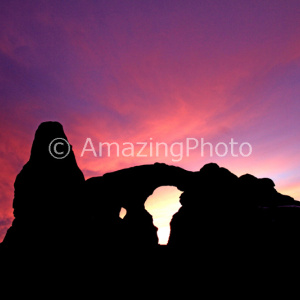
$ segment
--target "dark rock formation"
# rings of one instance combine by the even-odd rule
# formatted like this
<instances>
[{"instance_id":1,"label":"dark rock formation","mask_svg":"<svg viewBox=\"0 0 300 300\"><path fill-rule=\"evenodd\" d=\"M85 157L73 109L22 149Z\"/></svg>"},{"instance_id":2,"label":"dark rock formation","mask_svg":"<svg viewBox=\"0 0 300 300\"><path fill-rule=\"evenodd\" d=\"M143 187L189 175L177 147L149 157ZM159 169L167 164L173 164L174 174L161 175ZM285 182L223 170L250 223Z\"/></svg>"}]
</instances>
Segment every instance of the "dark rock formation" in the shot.
<instances>
[{"instance_id":1,"label":"dark rock formation","mask_svg":"<svg viewBox=\"0 0 300 300\"><path fill-rule=\"evenodd\" d=\"M76 163L73 150L63 159L55 159L49 152L49 143L56 138L67 139L60 124L55 122L47 122L40 125L35 135L30 158L16 178L13 205L15 218L1 245L0 251L1 261L6 260L13 262L28 261L32 266L55 261L57 267L61 268L68 262L77 267L73 274L90 274L92 269L99 269L114 281L121 274L115 270L120 269L121 260L123 269L132 271L135 262L135 273L145 275L149 269L158 270L163 266L168 270L167 276L178 274L179 266L195 268L197 262L206 277L215 270L227 270L235 265L241 266L246 270L255 261L265 266L267 259L272 265L275 260L278 266L278 257L284 257L299 250L300 204L290 197L278 193L272 180L264 178L260 179L248 174L239 177L213 163L203 166L199 172L191 172L178 167L158 163L134 167L113 172L85 180ZM144 203L156 188L168 185L175 186L183 192L180 199L182 206L172 219L168 246L158 246L157 230L149 213L145 210ZM118 214L123 206L127 211L125 218L121 219ZM74 270L68 265L68 276Z\"/></svg>"},{"instance_id":2,"label":"dark rock formation","mask_svg":"<svg viewBox=\"0 0 300 300\"><path fill-rule=\"evenodd\" d=\"M144 204L153 191L160 186L165 185L175 185L183 188L188 182L192 173L180 168L157 163L153 165L148 165L138 166L105 174L103 176L91 178L87 180L85 185L88 204L90 208L89 236L88 241L93 249L103 249L103 245L110 253L113 251L127 251L134 252L138 249L145 251L158 247L157 229L153 224L152 216L145 209ZM128 212L123 220L118 217L122 206Z\"/></svg>"},{"instance_id":3,"label":"dark rock formation","mask_svg":"<svg viewBox=\"0 0 300 300\"><path fill-rule=\"evenodd\" d=\"M184 191L180 198L182 206L179 210L173 217L171 221L171 231L168 246L173 249L177 249L181 251L194 251L199 253L212 255L212 253L226 248L231 242L233 232L237 230L237 219L239 219L237 190L238 184L238 177L223 168L219 168L217 164L207 164L199 172L195 172L193 180L190 185Z\"/></svg>"},{"instance_id":4,"label":"dark rock formation","mask_svg":"<svg viewBox=\"0 0 300 300\"><path fill-rule=\"evenodd\" d=\"M62 126L56 122L45 122L40 125L36 132L31 151L30 158L16 178L14 186L15 188L15 194L13 202L14 214L15 218L4 239L2 245L2 250L9 254L13 254L15 258L22 257L27 259L30 257L39 257L42 255L44 259L58 255L62 255L76 245L80 229L82 205L82 194L84 183L84 177L77 165L73 151L71 151L65 159L56 159L50 155L48 147L51 141L56 138L60 138L67 139Z\"/></svg>"},{"instance_id":5,"label":"dark rock formation","mask_svg":"<svg viewBox=\"0 0 300 300\"><path fill-rule=\"evenodd\" d=\"M224 261L228 258L232 261L243 256L256 258L266 255L273 258L281 255L287 251L293 251L299 248L297 236L300 228L300 203L288 196L282 195L275 190L273 181L266 178L260 179L248 174L238 177L231 173L227 169L221 168L215 164L207 164L198 172L194 172L194 182L184 190L180 200L182 206L171 220L171 231L168 245L170 249L183 253L185 250L190 254L196 252L198 258L208 257Z\"/></svg>"}]
</instances>

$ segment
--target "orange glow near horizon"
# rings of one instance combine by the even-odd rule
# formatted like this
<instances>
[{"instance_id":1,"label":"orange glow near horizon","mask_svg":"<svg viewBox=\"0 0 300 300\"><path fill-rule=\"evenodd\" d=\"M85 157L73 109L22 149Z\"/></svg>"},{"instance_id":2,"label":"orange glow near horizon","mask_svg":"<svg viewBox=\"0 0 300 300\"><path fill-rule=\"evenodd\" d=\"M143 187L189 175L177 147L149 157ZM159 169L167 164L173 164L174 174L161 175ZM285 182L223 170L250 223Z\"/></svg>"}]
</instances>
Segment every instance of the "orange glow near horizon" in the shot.
<instances>
[{"instance_id":1,"label":"orange glow near horizon","mask_svg":"<svg viewBox=\"0 0 300 300\"><path fill-rule=\"evenodd\" d=\"M171 186L161 186L154 191L153 194L148 197L145 203L145 209L152 215L153 219L153 224L158 228L157 235L159 240L159 244L164 245L168 243L170 232L170 222L173 215L178 211L181 206L179 199L182 192L175 187ZM119 216L123 219L127 212L125 208L121 208Z\"/></svg>"},{"instance_id":2,"label":"orange glow near horizon","mask_svg":"<svg viewBox=\"0 0 300 300\"><path fill-rule=\"evenodd\" d=\"M159 244L166 245L168 242L170 231L170 222L173 215L178 211L181 206L179 202L179 198L182 193L176 187L168 186L163 186L156 189L153 194L148 197L145 203L145 209L152 215L153 219L153 223L158 229L157 233L159 240Z\"/></svg>"}]
</instances>

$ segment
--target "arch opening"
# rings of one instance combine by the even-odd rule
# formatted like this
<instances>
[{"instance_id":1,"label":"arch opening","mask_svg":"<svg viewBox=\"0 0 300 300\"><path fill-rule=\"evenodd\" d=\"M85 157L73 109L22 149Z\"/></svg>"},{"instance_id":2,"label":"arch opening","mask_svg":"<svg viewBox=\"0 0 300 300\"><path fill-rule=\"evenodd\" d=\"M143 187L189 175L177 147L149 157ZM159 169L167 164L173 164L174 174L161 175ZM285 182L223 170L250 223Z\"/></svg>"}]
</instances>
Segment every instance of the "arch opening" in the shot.
<instances>
[{"instance_id":1,"label":"arch opening","mask_svg":"<svg viewBox=\"0 0 300 300\"><path fill-rule=\"evenodd\" d=\"M119 214L119 216L122 220L123 219L127 213L127 210L123 207L122 206Z\"/></svg>"},{"instance_id":2,"label":"arch opening","mask_svg":"<svg viewBox=\"0 0 300 300\"><path fill-rule=\"evenodd\" d=\"M153 219L153 223L158 229L157 233L160 245L166 245L168 242L170 234L170 222L174 214L178 211L181 206L180 202L179 202L182 191L178 190L176 186L163 186L156 188L152 195L149 196L145 202L145 209L152 215Z\"/></svg>"}]
</instances>

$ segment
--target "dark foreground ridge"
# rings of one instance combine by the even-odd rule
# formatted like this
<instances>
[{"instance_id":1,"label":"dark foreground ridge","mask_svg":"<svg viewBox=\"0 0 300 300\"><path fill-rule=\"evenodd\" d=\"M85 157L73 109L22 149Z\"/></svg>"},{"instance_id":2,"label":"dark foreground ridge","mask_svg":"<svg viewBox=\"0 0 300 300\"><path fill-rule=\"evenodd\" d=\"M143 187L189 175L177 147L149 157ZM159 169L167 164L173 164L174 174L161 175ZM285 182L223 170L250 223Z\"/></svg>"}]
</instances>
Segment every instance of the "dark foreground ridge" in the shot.
<instances>
[{"instance_id":1,"label":"dark foreground ridge","mask_svg":"<svg viewBox=\"0 0 300 300\"><path fill-rule=\"evenodd\" d=\"M192 270L200 270L208 276L233 268L246 270L254 266L268 268L275 264L277 269L280 260L291 263L291 254L299 253L300 206L298 201L277 192L271 179L260 179L248 174L239 177L213 163L205 165L197 172L188 171L181 168L160 163L138 166L109 173L86 180L77 165L73 151L64 159L55 159L49 154L48 147L53 138L67 138L61 125L56 122L45 122L40 125L36 132L32 147L30 158L16 178L13 205L15 218L0 247L0 255L1 265L14 269L39 268L39 274L47 273L51 269L55 269L56 273L65 272L69 275L86 277L93 270L101 270L101 274L111 274L112 280L124 280L119 270L139 270L139 274L163 271L166 277L177 273L179 269ZM183 192L180 199L182 206L172 219L168 246L158 246L157 230L149 213L145 210L144 203L156 188L167 185L175 186ZM127 211L125 218L121 219L118 214L123 206Z\"/></svg>"}]
</instances>

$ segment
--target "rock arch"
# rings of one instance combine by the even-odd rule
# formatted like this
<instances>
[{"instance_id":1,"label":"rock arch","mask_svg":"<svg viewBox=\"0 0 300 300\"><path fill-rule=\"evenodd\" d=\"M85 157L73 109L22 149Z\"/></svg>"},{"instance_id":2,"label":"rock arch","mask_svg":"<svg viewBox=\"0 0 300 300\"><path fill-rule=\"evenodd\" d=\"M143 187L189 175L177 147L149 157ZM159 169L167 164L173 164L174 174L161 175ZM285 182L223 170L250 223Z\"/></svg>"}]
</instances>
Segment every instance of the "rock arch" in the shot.
<instances>
[{"instance_id":1,"label":"rock arch","mask_svg":"<svg viewBox=\"0 0 300 300\"><path fill-rule=\"evenodd\" d=\"M93 228L92 240L98 237L100 232L105 236L103 240L108 240L111 245L119 242L123 245L137 249L140 247L145 248L152 248L158 246L157 229L153 224L152 216L145 209L144 204L153 191L159 187L164 186L174 186L183 191L193 175L193 172L187 171L181 168L160 163L156 163L152 165L143 165L104 174L103 176L90 178L86 182L86 193L92 213L91 220L93 220L90 228ZM122 222L119 217L119 213L122 207L126 209L126 214ZM104 233L103 228L110 227L110 230ZM104 224L110 224L109 226Z\"/></svg>"}]
</instances>

